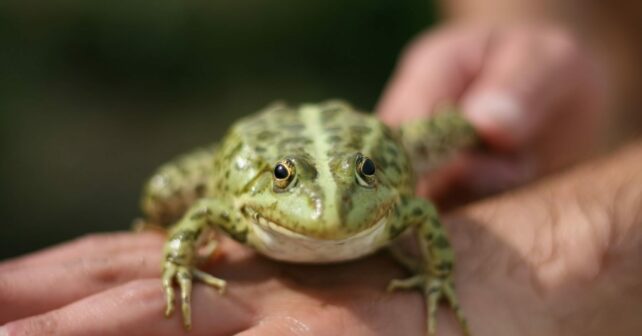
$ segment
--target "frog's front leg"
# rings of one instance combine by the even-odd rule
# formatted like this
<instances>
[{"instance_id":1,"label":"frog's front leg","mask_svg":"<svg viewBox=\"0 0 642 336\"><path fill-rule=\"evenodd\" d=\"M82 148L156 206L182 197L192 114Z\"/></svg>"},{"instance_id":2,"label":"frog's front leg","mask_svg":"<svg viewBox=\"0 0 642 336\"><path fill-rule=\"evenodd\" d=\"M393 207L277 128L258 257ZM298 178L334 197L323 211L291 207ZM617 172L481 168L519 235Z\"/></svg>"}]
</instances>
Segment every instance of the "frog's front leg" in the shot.
<instances>
[{"instance_id":1,"label":"frog's front leg","mask_svg":"<svg viewBox=\"0 0 642 336\"><path fill-rule=\"evenodd\" d=\"M166 297L166 316L170 316L174 309L174 282L178 283L181 295L181 303L184 325L187 329L191 329L191 301L192 279L196 278L216 288L222 293L226 285L225 281L210 275L196 268L197 256L197 250L203 242L203 238L207 236L207 232L217 224L224 227L230 224L231 218L231 208L223 203L214 199L202 199L195 203L175 226L171 228L164 249L164 257L162 273L162 281Z\"/></svg>"},{"instance_id":2,"label":"frog's front leg","mask_svg":"<svg viewBox=\"0 0 642 336\"><path fill-rule=\"evenodd\" d=\"M437 212L433 205L420 198L407 198L402 203L399 213L399 220L416 227L416 232L421 254L423 259L415 275L409 278L401 280L397 279L391 281L388 287L390 291L415 288L422 290L425 297L427 309L427 328L429 336L435 335L436 329L436 312L440 299L445 298L453 309L465 335L469 335L466 321L460 309L454 288L453 273L454 255L445 232L438 218Z\"/></svg>"}]
</instances>

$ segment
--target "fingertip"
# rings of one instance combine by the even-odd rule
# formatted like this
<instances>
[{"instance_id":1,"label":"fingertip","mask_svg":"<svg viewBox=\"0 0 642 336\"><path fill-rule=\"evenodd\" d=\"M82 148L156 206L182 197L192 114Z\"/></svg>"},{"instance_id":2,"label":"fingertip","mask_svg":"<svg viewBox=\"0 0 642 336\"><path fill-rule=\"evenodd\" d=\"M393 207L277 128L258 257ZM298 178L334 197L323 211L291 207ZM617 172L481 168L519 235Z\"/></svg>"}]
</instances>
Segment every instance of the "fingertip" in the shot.
<instances>
[{"instance_id":1,"label":"fingertip","mask_svg":"<svg viewBox=\"0 0 642 336\"><path fill-rule=\"evenodd\" d=\"M423 99L425 95L417 89L422 86L410 85L405 77L400 80L393 79L375 110L380 119L385 123L392 126L397 126L405 121L415 119L426 114L429 109L425 106Z\"/></svg>"},{"instance_id":2,"label":"fingertip","mask_svg":"<svg viewBox=\"0 0 642 336\"><path fill-rule=\"evenodd\" d=\"M529 122L526 109L516 96L501 90L486 90L475 93L465 99L463 103L463 112L474 126L485 142L500 149L511 150L525 142L528 138L529 130Z\"/></svg>"},{"instance_id":3,"label":"fingertip","mask_svg":"<svg viewBox=\"0 0 642 336\"><path fill-rule=\"evenodd\" d=\"M0 336L8 336L8 334L5 327L4 326L0 326Z\"/></svg>"}]
</instances>

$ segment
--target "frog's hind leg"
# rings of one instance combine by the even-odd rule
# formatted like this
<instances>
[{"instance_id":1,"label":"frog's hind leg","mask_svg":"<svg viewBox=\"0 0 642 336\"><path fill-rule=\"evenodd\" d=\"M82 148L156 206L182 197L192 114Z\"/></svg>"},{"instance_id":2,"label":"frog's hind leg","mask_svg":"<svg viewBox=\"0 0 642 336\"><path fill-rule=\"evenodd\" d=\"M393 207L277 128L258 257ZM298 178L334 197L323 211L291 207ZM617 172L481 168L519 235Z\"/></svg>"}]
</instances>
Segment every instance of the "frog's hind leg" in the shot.
<instances>
[{"instance_id":1,"label":"frog's hind leg","mask_svg":"<svg viewBox=\"0 0 642 336\"><path fill-rule=\"evenodd\" d=\"M427 312L426 326L429 336L434 336L436 332L436 313L440 299L446 299L454 312L463 330L465 335L470 335L466 320L460 308L454 287L453 273L454 256L445 232L438 219L437 212L431 204L420 198L415 198L404 201L399 220L409 221L417 227L417 236L423 259L421 265L414 275L409 278L400 280L396 279L391 281L388 287L389 292L400 289L418 289L422 291L425 297Z\"/></svg>"},{"instance_id":2,"label":"frog's hind leg","mask_svg":"<svg viewBox=\"0 0 642 336\"><path fill-rule=\"evenodd\" d=\"M207 190L207 181L212 169L214 152L216 152L216 145L203 148L199 148L178 157L160 167L145 184L141 205L145 218L136 220L133 225L134 230L158 227L164 227L177 221L189 208L196 200L204 196Z\"/></svg>"}]
</instances>

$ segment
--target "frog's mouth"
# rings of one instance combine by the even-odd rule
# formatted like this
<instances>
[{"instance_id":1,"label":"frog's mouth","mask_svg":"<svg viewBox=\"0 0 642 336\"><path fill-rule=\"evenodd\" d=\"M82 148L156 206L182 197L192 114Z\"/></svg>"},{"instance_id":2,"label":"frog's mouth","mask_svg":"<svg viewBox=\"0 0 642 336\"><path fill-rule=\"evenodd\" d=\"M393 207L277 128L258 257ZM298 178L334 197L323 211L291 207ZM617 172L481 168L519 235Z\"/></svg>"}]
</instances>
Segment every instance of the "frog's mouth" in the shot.
<instances>
[{"instance_id":1,"label":"frog's mouth","mask_svg":"<svg viewBox=\"0 0 642 336\"><path fill-rule=\"evenodd\" d=\"M335 237L320 237L316 235L308 235L293 231L284 227L278 223L262 216L257 211L247 210L250 225L250 241L252 246L268 257L282 261L302 263L315 263L338 262L356 259L374 252L387 243L387 221L391 211L387 211L368 227L361 231L349 236L342 235Z\"/></svg>"},{"instance_id":2,"label":"frog's mouth","mask_svg":"<svg viewBox=\"0 0 642 336\"><path fill-rule=\"evenodd\" d=\"M243 212L254 226L255 231L266 234L285 236L299 239L314 240L330 240L339 242L362 238L363 237L371 236L373 233L378 232L386 226L387 220L392 212L392 207L383 212L379 217L363 230L345 238L335 239L330 237L326 238L319 238L314 235L306 235L287 228L281 224L264 216L258 211L249 207L245 207Z\"/></svg>"}]
</instances>

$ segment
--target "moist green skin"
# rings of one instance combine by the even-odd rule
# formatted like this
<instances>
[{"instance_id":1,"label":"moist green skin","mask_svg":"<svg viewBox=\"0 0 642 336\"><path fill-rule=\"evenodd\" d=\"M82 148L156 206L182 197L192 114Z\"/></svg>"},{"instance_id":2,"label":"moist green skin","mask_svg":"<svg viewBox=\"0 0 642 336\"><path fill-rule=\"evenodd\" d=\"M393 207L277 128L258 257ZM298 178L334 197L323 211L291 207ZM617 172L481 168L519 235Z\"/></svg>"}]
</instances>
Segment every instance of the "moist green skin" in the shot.
<instances>
[{"instance_id":1,"label":"moist green skin","mask_svg":"<svg viewBox=\"0 0 642 336\"><path fill-rule=\"evenodd\" d=\"M407 124L393 131L373 116L360 113L343 102L330 101L319 104L308 104L293 108L279 103L237 122L218 145L192 152L161 167L147 184L143 199L143 210L149 224L172 225L164 251L163 282L167 298L167 316L173 312L174 281L178 283L181 291L183 319L187 328L191 327L190 296L193 276L223 291L226 282L196 269L196 250L212 228L220 228L234 239L272 258L297 262L332 262L358 258L387 245L408 228L414 227L422 253L421 268L413 270L416 275L408 279L392 281L389 290L420 287L426 294L428 335L434 335L436 303L442 297L448 300L467 333L465 320L459 310L452 280L453 254L434 207L425 200L414 196L415 170L440 164L454 152L475 143L475 135L471 126L455 113L442 113L433 118ZM273 175L274 165L283 160L291 161L295 167L294 179L285 187L280 187ZM369 158L375 163L375 174L365 179L360 175L357 160L360 156ZM274 227L261 232L266 220ZM334 243L338 248L328 249Z\"/></svg>"}]
</instances>

